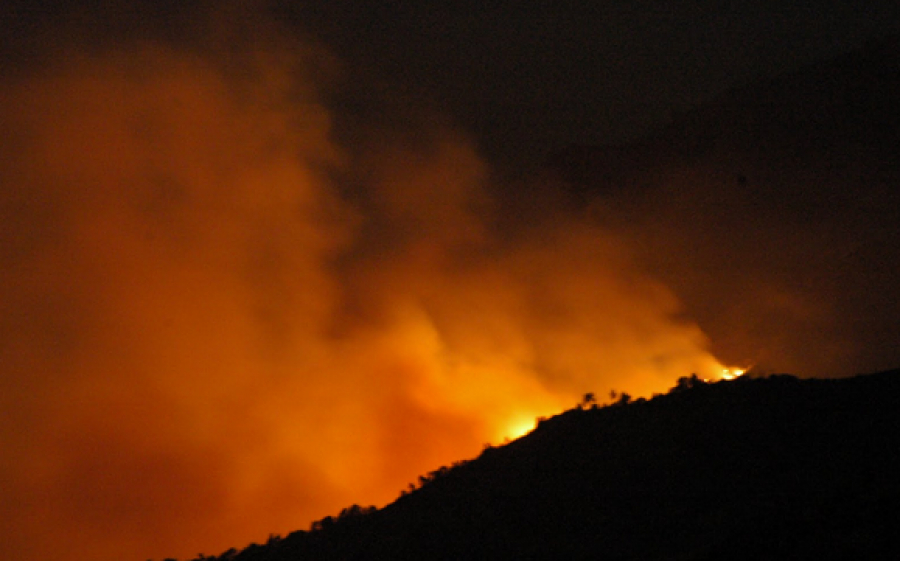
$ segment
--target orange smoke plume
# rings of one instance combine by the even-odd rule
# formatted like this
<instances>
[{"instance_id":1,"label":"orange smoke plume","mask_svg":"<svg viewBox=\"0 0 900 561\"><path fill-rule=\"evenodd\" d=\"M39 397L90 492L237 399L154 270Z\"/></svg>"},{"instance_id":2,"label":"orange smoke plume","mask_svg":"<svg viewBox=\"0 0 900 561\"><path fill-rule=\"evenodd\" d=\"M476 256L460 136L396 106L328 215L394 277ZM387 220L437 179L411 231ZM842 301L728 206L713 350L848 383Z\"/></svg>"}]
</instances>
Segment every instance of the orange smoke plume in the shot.
<instances>
[{"instance_id":1,"label":"orange smoke plume","mask_svg":"<svg viewBox=\"0 0 900 561\"><path fill-rule=\"evenodd\" d=\"M131 559L211 553L301 528L352 503L385 504L419 474L477 453L481 446L526 431L536 418L575 404L584 392L617 389L639 396L665 390L681 375L715 377L724 368L705 350L707 342L697 326L677 318L681 308L671 292L635 267L622 240L580 219L558 214L536 224L503 224L489 169L462 134L416 125L421 145L385 135L384 142L354 153L335 140L334 117L312 84L266 52L249 55L237 70L208 55L146 45L72 58L3 83L2 229L0 383L4 414L0 475L6 483L0 556L7 559Z\"/></svg>"}]
</instances>

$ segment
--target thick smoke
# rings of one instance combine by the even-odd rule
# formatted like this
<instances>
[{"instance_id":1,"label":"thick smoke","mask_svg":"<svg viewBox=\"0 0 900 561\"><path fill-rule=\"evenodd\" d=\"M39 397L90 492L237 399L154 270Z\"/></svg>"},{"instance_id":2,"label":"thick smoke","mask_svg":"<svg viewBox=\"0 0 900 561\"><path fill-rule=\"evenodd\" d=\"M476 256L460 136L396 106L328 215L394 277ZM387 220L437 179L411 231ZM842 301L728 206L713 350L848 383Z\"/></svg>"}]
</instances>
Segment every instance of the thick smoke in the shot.
<instances>
[{"instance_id":1,"label":"thick smoke","mask_svg":"<svg viewBox=\"0 0 900 561\"><path fill-rule=\"evenodd\" d=\"M664 286L642 274L624 241L582 220L548 209L544 220L512 219L493 193L491 170L463 134L434 119L412 119L399 131L371 129L371 121L338 121L340 108L329 107L313 76L334 64L315 47L279 45L254 33L231 49L141 41L67 52L64 57L6 76L2 89L0 325L0 394L5 418L0 434L4 491L0 556L9 559L133 559L210 553L300 528L351 503L386 503L419 474L477 453L484 442L497 442L524 422L574 404L584 392L618 390L647 395L692 372L715 376L719 367L697 326L678 320L680 304Z\"/></svg>"}]
</instances>

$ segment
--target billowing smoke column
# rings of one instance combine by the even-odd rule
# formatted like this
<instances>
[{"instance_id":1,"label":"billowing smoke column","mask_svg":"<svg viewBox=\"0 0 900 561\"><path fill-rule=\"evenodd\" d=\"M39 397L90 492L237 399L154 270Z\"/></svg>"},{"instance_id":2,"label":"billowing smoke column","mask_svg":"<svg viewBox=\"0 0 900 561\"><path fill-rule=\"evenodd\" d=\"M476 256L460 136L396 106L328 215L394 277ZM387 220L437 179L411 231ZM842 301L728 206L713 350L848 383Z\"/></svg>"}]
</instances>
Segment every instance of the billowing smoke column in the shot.
<instances>
[{"instance_id":1,"label":"billowing smoke column","mask_svg":"<svg viewBox=\"0 0 900 561\"><path fill-rule=\"evenodd\" d=\"M673 295L634 266L623 240L555 210L539 222L510 220L492 195L490 171L464 136L444 126L415 125L416 143L370 129L358 135L379 140L348 148L335 141L332 110L327 109L304 67L284 64L315 56L313 50L251 49L232 58L150 42L90 52L72 51L62 60L7 78L2 85L2 147L0 207L0 394L4 419L0 426L3 533L0 554L4 559L134 559L211 553L300 528L351 503L385 504L419 474L477 453L484 442L498 442L523 422L571 406L587 391L623 390L637 395L666 390L677 377L694 372L713 377L720 369L697 326L674 319L681 311Z\"/></svg>"}]
</instances>

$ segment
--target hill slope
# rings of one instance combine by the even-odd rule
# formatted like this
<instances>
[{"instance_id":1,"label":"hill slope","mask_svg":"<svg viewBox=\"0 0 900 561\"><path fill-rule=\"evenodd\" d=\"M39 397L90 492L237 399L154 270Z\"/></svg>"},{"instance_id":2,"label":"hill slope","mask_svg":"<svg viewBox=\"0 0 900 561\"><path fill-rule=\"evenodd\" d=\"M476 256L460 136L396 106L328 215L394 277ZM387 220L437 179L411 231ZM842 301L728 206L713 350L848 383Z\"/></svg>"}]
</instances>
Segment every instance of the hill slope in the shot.
<instances>
[{"instance_id":1,"label":"hill slope","mask_svg":"<svg viewBox=\"0 0 900 561\"><path fill-rule=\"evenodd\" d=\"M572 410L542 422L534 432L502 447L486 449L479 458L431 473L419 488L380 510L348 509L340 516L317 522L309 533L303 531L219 556L218 560L275 561L310 559L526 559L547 558L660 559L799 559L883 558L892 548L900 517L900 370L841 380L805 380L784 376L708 384L684 379L668 394L648 401Z\"/></svg>"}]
</instances>

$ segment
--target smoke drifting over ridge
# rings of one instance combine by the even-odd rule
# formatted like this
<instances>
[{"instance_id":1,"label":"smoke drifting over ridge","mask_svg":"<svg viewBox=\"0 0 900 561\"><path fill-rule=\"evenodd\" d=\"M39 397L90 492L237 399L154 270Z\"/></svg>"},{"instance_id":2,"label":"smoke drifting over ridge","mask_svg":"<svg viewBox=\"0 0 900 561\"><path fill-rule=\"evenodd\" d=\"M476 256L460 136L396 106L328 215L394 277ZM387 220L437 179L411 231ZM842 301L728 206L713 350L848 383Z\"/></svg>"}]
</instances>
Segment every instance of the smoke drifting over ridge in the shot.
<instances>
[{"instance_id":1,"label":"smoke drifting over ridge","mask_svg":"<svg viewBox=\"0 0 900 561\"><path fill-rule=\"evenodd\" d=\"M220 37L200 46L154 40L128 41L86 50L66 44L65 57L7 75L2 85L2 242L0 344L4 501L0 507L6 524L0 554L7 559L116 559L194 555L293 530L354 502L383 504L418 474L476 453L483 443L498 441L522 423L571 405L586 391L622 390L641 395L667 389L677 377L693 372L715 377L720 367L697 326L677 319L682 310L673 294L634 263L626 240L551 205L521 220L509 217L496 196L493 173L464 135L422 109L392 133L373 128L370 121L341 120L312 77L336 64L319 48L270 38L271 28L248 23L235 47Z\"/></svg>"}]
</instances>

